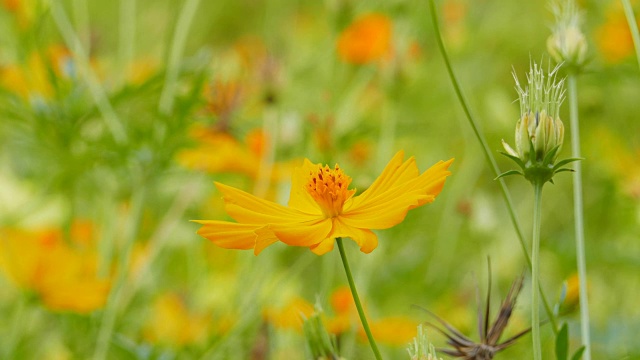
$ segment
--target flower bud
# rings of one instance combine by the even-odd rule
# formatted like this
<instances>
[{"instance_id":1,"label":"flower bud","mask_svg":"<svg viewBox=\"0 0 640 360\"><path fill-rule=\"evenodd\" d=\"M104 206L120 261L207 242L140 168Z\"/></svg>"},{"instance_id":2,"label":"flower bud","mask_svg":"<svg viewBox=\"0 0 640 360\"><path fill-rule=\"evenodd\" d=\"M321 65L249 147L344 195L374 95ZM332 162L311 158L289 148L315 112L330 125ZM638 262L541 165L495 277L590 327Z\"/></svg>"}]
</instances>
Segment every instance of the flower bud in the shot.
<instances>
[{"instance_id":1,"label":"flower bud","mask_svg":"<svg viewBox=\"0 0 640 360\"><path fill-rule=\"evenodd\" d=\"M564 99L564 79L556 80L557 67L547 74L536 63L532 63L527 79L527 86L523 89L514 73L521 109L521 115L516 125L515 134L515 150L503 140L504 154L513 160L521 167L522 171L510 171L499 176L515 174L524 175L529 181L544 183L551 180L554 174L560 171L566 171L570 169L560 169L563 165L576 159L563 160L555 165L564 140L564 126L559 116L559 108Z\"/></svg>"},{"instance_id":2,"label":"flower bud","mask_svg":"<svg viewBox=\"0 0 640 360\"><path fill-rule=\"evenodd\" d=\"M569 66L573 68L580 68L584 63L586 58L587 48L587 42L585 37L580 28L581 18L574 1L568 1L562 6L556 3L553 7L556 19L556 23L553 29L552 35L547 39L547 48L549 53L558 63L565 62Z\"/></svg>"}]
</instances>

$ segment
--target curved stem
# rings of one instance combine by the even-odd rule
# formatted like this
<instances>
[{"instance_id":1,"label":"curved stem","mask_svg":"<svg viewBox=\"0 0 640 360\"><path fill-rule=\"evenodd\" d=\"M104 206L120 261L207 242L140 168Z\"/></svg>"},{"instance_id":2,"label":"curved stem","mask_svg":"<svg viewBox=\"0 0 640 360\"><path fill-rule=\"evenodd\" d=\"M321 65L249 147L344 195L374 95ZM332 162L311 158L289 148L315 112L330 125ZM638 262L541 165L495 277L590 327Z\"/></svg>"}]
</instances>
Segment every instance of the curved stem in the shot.
<instances>
[{"instance_id":1,"label":"curved stem","mask_svg":"<svg viewBox=\"0 0 640 360\"><path fill-rule=\"evenodd\" d=\"M587 291L587 278L584 233L583 199L581 162L579 161L574 164L573 183L575 231L576 235L576 245L577 263L579 283L579 292L581 327L581 332L582 344L586 347L583 356L584 360L591 360L590 343L590 322ZM568 91L570 110L572 157L577 158L581 158L580 149L580 141L578 113L576 74L570 74L568 78Z\"/></svg>"},{"instance_id":2,"label":"curved stem","mask_svg":"<svg viewBox=\"0 0 640 360\"><path fill-rule=\"evenodd\" d=\"M627 21L629 26L633 41L636 52L636 57L640 68L640 35L638 27L633 11L633 9L629 0L621 0L624 10ZM585 350L585 359L590 359L586 355L589 354L589 349Z\"/></svg>"},{"instance_id":3,"label":"curved stem","mask_svg":"<svg viewBox=\"0 0 640 360\"><path fill-rule=\"evenodd\" d=\"M382 358L376 344L371 332L362 307L355 285L350 268L346 255L343 244L342 238L338 237L336 239L342 261L346 274L352 295L362 324L365 331L371 347L377 360L381 360Z\"/></svg>"},{"instance_id":4,"label":"curved stem","mask_svg":"<svg viewBox=\"0 0 640 360\"><path fill-rule=\"evenodd\" d=\"M540 229L541 227L541 212L542 190L543 184L537 182L534 186L534 203L533 226L532 255L532 289L540 289L539 274L540 273L539 266ZM541 360L540 322L539 305L540 292L533 290L532 293L532 330L533 346L534 360Z\"/></svg>"},{"instance_id":5,"label":"curved stem","mask_svg":"<svg viewBox=\"0 0 640 360\"><path fill-rule=\"evenodd\" d=\"M431 15L438 46L443 57L451 81L455 91L467 118L482 149L486 160L489 164L496 178L501 172L494 158L483 134L478 128L477 124L472 115L469 107L455 75L443 42L439 27L434 0L429 0ZM498 181L502 195L508 210L509 215L522 249L525 259L530 270L532 271L532 261L526 246L523 233L516 215L510 193L507 188L504 181L501 177ZM546 313L556 335L558 331L556 320L542 289L540 288L540 294Z\"/></svg>"}]
</instances>

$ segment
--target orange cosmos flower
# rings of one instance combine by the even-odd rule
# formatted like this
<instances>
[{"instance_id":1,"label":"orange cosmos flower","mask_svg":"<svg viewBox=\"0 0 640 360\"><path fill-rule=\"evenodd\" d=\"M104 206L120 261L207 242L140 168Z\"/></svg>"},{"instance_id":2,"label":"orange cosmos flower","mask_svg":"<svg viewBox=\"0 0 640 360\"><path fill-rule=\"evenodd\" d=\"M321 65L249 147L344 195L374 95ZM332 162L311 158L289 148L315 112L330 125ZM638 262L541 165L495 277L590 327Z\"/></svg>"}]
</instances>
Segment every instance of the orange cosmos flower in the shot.
<instances>
[{"instance_id":1,"label":"orange cosmos flower","mask_svg":"<svg viewBox=\"0 0 640 360\"><path fill-rule=\"evenodd\" d=\"M369 253L377 247L377 237L370 229L387 229L403 221L408 210L433 202L442 189L446 178L451 173L447 170L454 159L439 162L420 175L413 156L403 162L405 152L401 151L396 154L373 184L360 195L354 196L356 191L348 188L351 180L337 165L333 168L312 163L306 158L301 168L295 168L288 207L264 200L243 191L218 183L217 188L222 192L226 211L237 223L213 220L195 220L204 226L197 233L221 247L232 249L253 249L256 255L268 246L280 240L287 245L309 247L314 253L321 255L332 250L336 237L349 237L359 245L362 252Z\"/></svg>"},{"instance_id":2,"label":"orange cosmos flower","mask_svg":"<svg viewBox=\"0 0 640 360\"><path fill-rule=\"evenodd\" d=\"M596 43L604 59L608 63L615 64L620 62L633 54L634 47L630 29L624 13L620 10L610 11L607 17L607 21L596 30L595 37Z\"/></svg>"},{"instance_id":3,"label":"orange cosmos flower","mask_svg":"<svg viewBox=\"0 0 640 360\"><path fill-rule=\"evenodd\" d=\"M110 279L98 277L97 264L97 255L93 238L93 231L90 224L76 221L71 228L71 244L65 241L63 233L60 229L50 229L34 232L15 229L0 229L0 268L17 286L38 296L47 308L56 311L70 311L80 313L89 313L104 306L110 289Z\"/></svg>"},{"instance_id":4,"label":"orange cosmos flower","mask_svg":"<svg viewBox=\"0 0 640 360\"><path fill-rule=\"evenodd\" d=\"M356 64L365 64L382 58L390 52L391 47L392 25L391 21L385 14L373 13L361 17L353 22L350 26L343 31L338 40L337 45L338 53L342 60L349 63Z\"/></svg>"}]
</instances>

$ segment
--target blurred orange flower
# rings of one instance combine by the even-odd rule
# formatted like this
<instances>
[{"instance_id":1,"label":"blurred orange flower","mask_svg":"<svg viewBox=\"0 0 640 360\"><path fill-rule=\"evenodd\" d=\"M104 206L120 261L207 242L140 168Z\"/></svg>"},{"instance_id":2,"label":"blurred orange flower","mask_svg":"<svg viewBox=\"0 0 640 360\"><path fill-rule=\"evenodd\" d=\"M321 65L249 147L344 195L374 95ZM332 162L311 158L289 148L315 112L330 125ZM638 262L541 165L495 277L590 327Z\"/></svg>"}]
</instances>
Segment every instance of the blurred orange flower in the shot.
<instances>
[{"instance_id":1,"label":"blurred orange flower","mask_svg":"<svg viewBox=\"0 0 640 360\"><path fill-rule=\"evenodd\" d=\"M640 149L636 148L630 148L624 144L626 140L615 134L608 128L600 127L593 131L593 141L597 149L596 154L602 157L601 163L610 171L613 173L615 181L618 182L623 193L636 200L640 199Z\"/></svg>"},{"instance_id":2,"label":"blurred orange flower","mask_svg":"<svg viewBox=\"0 0 640 360\"><path fill-rule=\"evenodd\" d=\"M210 128L198 127L194 127L191 131L191 136L199 143L196 148L184 150L177 155L177 159L179 163L188 168L202 170L212 173L230 172L244 174L254 179L257 178L262 154L266 142L261 131L257 130L252 132L247 136L249 144L242 144L229 133L215 130Z\"/></svg>"},{"instance_id":3,"label":"blurred orange flower","mask_svg":"<svg viewBox=\"0 0 640 360\"><path fill-rule=\"evenodd\" d=\"M71 227L71 242L65 241L63 233L60 229L51 229L33 232L15 229L0 229L0 268L12 282L24 290L33 292L41 299L45 306L53 310L86 313L104 307L110 287L110 280L97 277L97 257L90 224L77 222Z\"/></svg>"},{"instance_id":4,"label":"blurred orange flower","mask_svg":"<svg viewBox=\"0 0 640 360\"><path fill-rule=\"evenodd\" d=\"M596 29L595 38L597 46L606 62L614 64L622 61L633 54L634 50L634 45L628 23L622 9L618 9L609 11L606 22Z\"/></svg>"},{"instance_id":5,"label":"blurred orange flower","mask_svg":"<svg viewBox=\"0 0 640 360\"><path fill-rule=\"evenodd\" d=\"M392 22L386 15L379 13L372 13L363 16L357 19L341 33L337 43L337 50L340 57L343 61L354 64L366 64L383 58L389 54L391 50L392 26Z\"/></svg>"},{"instance_id":6,"label":"blurred orange flower","mask_svg":"<svg viewBox=\"0 0 640 360\"><path fill-rule=\"evenodd\" d=\"M153 304L152 309L152 314L143 331L144 338L149 342L177 346L182 346L197 343L206 339L210 329L211 320L210 316L202 314L195 314L189 311L186 306L183 298L174 293L165 293L157 298Z\"/></svg>"},{"instance_id":7,"label":"blurred orange flower","mask_svg":"<svg viewBox=\"0 0 640 360\"><path fill-rule=\"evenodd\" d=\"M72 67L73 61L69 51L65 47L58 45L48 47L45 58L38 53L32 53L28 58L24 64L12 64L4 67L0 67L0 85L25 99L28 99L34 96L44 98L50 98L53 94L54 85L49 73L52 72L59 78L68 78L74 75Z\"/></svg>"},{"instance_id":8,"label":"blurred orange flower","mask_svg":"<svg viewBox=\"0 0 640 360\"><path fill-rule=\"evenodd\" d=\"M225 210L238 223L213 220L195 220L204 226L197 233L221 247L235 249L254 249L255 255L279 240L288 245L308 247L315 253L321 255L332 250L336 237L348 237L355 241L363 252L369 253L377 247L377 236L369 229L384 229L392 227L403 221L409 210L433 202L442 189L449 173L448 168L454 159L439 162L420 175L414 157L404 161L404 152L400 151L392 159L381 174L368 189L358 196L354 196L355 190L348 189L352 179L344 173L337 164L333 169L305 160L302 166L294 171L288 207L267 201L235 188L216 183L217 188L222 192L225 202Z\"/></svg>"}]
</instances>

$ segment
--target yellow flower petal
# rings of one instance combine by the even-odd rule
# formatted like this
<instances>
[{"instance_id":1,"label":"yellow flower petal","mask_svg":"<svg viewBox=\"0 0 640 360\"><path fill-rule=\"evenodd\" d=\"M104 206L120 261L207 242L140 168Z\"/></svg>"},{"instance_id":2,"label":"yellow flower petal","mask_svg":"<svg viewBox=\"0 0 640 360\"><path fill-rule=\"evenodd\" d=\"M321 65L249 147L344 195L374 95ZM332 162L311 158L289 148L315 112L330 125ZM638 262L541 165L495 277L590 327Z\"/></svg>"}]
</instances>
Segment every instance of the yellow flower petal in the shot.
<instances>
[{"instance_id":1,"label":"yellow flower petal","mask_svg":"<svg viewBox=\"0 0 640 360\"><path fill-rule=\"evenodd\" d=\"M389 162L381 174L368 189L354 199L355 204L369 200L376 197L395 185L400 181L406 181L418 177L419 173L413 157L403 163L404 151L401 150L397 152L393 158Z\"/></svg>"},{"instance_id":2,"label":"yellow flower petal","mask_svg":"<svg viewBox=\"0 0 640 360\"><path fill-rule=\"evenodd\" d=\"M226 204L225 209L232 218L240 223L259 224L268 224L272 223L285 224L291 223L306 222L318 219L318 215L304 213L298 210L293 209L262 199L238 189L215 182L216 186L224 194L224 200Z\"/></svg>"},{"instance_id":3,"label":"yellow flower petal","mask_svg":"<svg viewBox=\"0 0 640 360\"><path fill-rule=\"evenodd\" d=\"M346 237L350 238L356 242L360 248L361 251L365 253L369 253L377 247L378 243L377 235L370 230L358 228L346 225L341 218L336 218L333 223L333 231L330 238L342 237Z\"/></svg>"},{"instance_id":4,"label":"yellow flower petal","mask_svg":"<svg viewBox=\"0 0 640 360\"><path fill-rule=\"evenodd\" d=\"M398 165L402 153L398 153L387 166L379 178L374 182L375 186L369 194L363 193L360 197L356 197L347 209L340 217L345 225L363 229L385 229L396 225L404 219L408 210L432 202L442 189L446 178L450 173L447 169L454 159L436 164L419 176L413 171L416 162L411 158L402 164ZM359 200L363 196L366 200Z\"/></svg>"},{"instance_id":5,"label":"yellow flower petal","mask_svg":"<svg viewBox=\"0 0 640 360\"><path fill-rule=\"evenodd\" d=\"M289 207L299 210L306 213L318 215L322 214L322 212L318 205L305 188L310 172L318 166L312 163L308 159L304 159L303 165L299 168L295 168L292 178L292 185L290 193L290 199L288 203Z\"/></svg>"},{"instance_id":6,"label":"yellow flower petal","mask_svg":"<svg viewBox=\"0 0 640 360\"><path fill-rule=\"evenodd\" d=\"M277 237L277 238L288 245L297 246L304 246L308 247L319 243L323 240L327 238L332 229L332 223L331 219L318 219L316 220L299 223L283 224L275 224L269 225Z\"/></svg>"},{"instance_id":7,"label":"yellow flower petal","mask_svg":"<svg viewBox=\"0 0 640 360\"><path fill-rule=\"evenodd\" d=\"M230 249L240 249L242 250L253 249L256 255L260 253L265 248L278 240L273 233L264 225L242 224L223 221L205 220L197 220L193 222L205 225L197 231L198 234L210 240L219 247Z\"/></svg>"}]
</instances>

